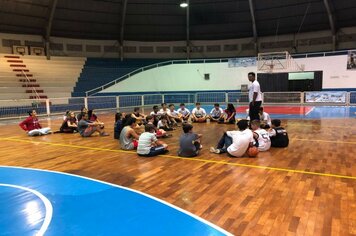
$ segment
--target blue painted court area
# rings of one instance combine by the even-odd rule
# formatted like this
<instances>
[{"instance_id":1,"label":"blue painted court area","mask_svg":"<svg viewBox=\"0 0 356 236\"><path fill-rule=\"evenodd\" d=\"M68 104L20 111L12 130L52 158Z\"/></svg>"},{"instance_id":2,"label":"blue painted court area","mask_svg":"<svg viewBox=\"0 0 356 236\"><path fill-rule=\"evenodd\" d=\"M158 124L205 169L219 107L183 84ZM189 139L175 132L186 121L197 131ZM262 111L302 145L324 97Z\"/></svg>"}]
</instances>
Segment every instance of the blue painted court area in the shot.
<instances>
[{"instance_id":1,"label":"blue painted court area","mask_svg":"<svg viewBox=\"0 0 356 236\"><path fill-rule=\"evenodd\" d=\"M296 105L291 106L278 106L279 112L273 109L273 113L269 112L268 108L272 108L274 106L266 106L265 111L269 113L272 119L313 119L334 118L356 118L356 106L310 106L312 109L308 112L301 112L298 114L290 114L289 111L291 107L300 109L300 106ZM236 117L240 119L244 119L248 116L245 111L246 106L243 106L243 109L239 109L239 107L235 107L238 111ZM209 113L213 107L213 105L201 105L207 111L205 112ZM190 110L194 109L194 105L189 105L186 107ZM221 105L221 108L225 109L226 105Z\"/></svg>"},{"instance_id":2,"label":"blue painted court area","mask_svg":"<svg viewBox=\"0 0 356 236\"><path fill-rule=\"evenodd\" d=\"M232 235L222 229L196 216L165 202L143 193L107 183L73 175L56 172L10 167L0 167L0 235L19 235L23 236L34 235L156 235Z\"/></svg>"}]
</instances>

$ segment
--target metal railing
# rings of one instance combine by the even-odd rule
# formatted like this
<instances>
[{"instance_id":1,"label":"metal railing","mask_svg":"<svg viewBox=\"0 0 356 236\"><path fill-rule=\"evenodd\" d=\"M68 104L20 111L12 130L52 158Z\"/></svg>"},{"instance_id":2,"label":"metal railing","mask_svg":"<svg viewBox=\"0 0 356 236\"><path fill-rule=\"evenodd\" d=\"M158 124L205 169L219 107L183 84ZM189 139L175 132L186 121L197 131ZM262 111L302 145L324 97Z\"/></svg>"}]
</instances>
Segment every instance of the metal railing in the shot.
<instances>
[{"instance_id":1,"label":"metal railing","mask_svg":"<svg viewBox=\"0 0 356 236\"><path fill-rule=\"evenodd\" d=\"M247 92L201 92L200 93L150 94L127 95L115 96L80 97L62 98L40 99L0 100L0 119L5 119L20 118L26 116L27 112L32 109L36 109L39 115L48 116L53 115L64 114L67 110L78 111L83 107L99 110L112 110L131 109L134 107L151 107L154 105L159 105L164 102L168 104L172 103L178 106L180 103L193 104L197 102L208 104L220 103L222 105L232 103L238 106L247 106L249 101ZM263 93L263 97L264 105L282 105L301 106L306 105L321 106L325 105L356 106L356 92L322 91L316 92L267 92Z\"/></svg>"},{"instance_id":2,"label":"metal railing","mask_svg":"<svg viewBox=\"0 0 356 236\"><path fill-rule=\"evenodd\" d=\"M96 88L86 91L85 93L87 97L90 96L94 95L99 92L103 90L116 84L121 81L131 77L134 75L151 69L174 64L181 64L202 63L216 63L227 62L228 60L229 59L225 59L221 58L222 59L201 59L181 60L172 60L158 63L142 67L135 70L112 81L105 84Z\"/></svg>"},{"instance_id":3,"label":"metal railing","mask_svg":"<svg viewBox=\"0 0 356 236\"><path fill-rule=\"evenodd\" d=\"M27 87L25 88L29 88L30 87L35 94L36 98L39 99L40 99L40 97L35 87L33 86L28 86L31 85L31 82L27 75L24 71L25 70L21 70L22 73L26 79L27 83Z\"/></svg>"}]
</instances>

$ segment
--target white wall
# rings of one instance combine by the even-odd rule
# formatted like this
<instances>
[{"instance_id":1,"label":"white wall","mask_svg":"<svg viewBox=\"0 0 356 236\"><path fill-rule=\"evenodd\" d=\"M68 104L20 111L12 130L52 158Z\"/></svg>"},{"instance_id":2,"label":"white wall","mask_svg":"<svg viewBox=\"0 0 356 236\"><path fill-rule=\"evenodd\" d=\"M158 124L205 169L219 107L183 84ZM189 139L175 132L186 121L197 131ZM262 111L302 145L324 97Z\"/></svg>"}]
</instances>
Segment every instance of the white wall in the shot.
<instances>
[{"instance_id":1,"label":"white wall","mask_svg":"<svg viewBox=\"0 0 356 236\"><path fill-rule=\"evenodd\" d=\"M248 84L247 73L251 71L256 72L258 67L237 67L229 68L227 63L209 63L205 64L202 63L198 64L175 64L156 68L137 74L132 77L102 91L101 93L115 93L138 92L182 91L195 91L228 90L240 90L242 84ZM335 56L321 57L298 59L294 60L300 65L305 64L305 71L315 71L319 70L323 71L323 89L333 89L356 88L356 70L352 71L346 69L347 58L346 54L341 56ZM210 80L204 80L204 73L210 73Z\"/></svg>"},{"instance_id":2,"label":"white wall","mask_svg":"<svg viewBox=\"0 0 356 236\"><path fill-rule=\"evenodd\" d=\"M215 90L240 90L242 84L248 84L247 73L251 71L256 71L256 67L236 68L229 68L227 63L210 63L206 64L175 64L156 68L137 74L132 77L121 82L101 92L135 92L184 91ZM205 81L204 77L205 72L210 74L210 79Z\"/></svg>"},{"instance_id":3,"label":"white wall","mask_svg":"<svg viewBox=\"0 0 356 236\"><path fill-rule=\"evenodd\" d=\"M339 56L317 57L313 58L297 59L296 60L298 64L305 64L305 71L309 71L322 70L323 72L323 89L333 89L352 88L356 89L356 70L347 70L346 66L347 64L347 55L343 55Z\"/></svg>"}]
</instances>

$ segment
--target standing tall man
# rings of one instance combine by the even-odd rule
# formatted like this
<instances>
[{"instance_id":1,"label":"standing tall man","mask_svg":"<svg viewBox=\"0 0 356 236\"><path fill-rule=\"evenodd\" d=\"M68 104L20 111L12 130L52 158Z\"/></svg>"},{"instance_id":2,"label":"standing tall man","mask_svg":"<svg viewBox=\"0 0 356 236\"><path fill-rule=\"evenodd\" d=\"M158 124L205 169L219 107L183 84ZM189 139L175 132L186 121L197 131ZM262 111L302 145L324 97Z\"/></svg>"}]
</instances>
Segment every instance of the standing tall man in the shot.
<instances>
[{"instance_id":1,"label":"standing tall man","mask_svg":"<svg viewBox=\"0 0 356 236\"><path fill-rule=\"evenodd\" d=\"M262 100L262 96L259 82L255 79L256 76L254 72L249 72L248 74L248 78L251 83L252 81L252 83L249 89L249 116L251 121L255 120L259 120L259 110L261 106Z\"/></svg>"}]
</instances>

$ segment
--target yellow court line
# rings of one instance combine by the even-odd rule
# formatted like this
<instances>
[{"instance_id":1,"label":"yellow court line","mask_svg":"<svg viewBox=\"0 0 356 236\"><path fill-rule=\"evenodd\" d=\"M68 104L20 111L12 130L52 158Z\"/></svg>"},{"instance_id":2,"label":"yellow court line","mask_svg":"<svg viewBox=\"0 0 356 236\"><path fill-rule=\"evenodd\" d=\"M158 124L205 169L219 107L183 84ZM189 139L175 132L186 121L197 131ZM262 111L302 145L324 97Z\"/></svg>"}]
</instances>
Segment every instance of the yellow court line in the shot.
<instances>
[{"instance_id":1,"label":"yellow court line","mask_svg":"<svg viewBox=\"0 0 356 236\"><path fill-rule=\"evenodd\" d=\"M248 164L234 163L223 161L219 161L203 159L195 158L183 158L178 156L166 155L161 155L159 156L164 157L176 159L180 159L190 161L195 161L207 163L220 164L234 166L242 167L246 167L258 169L278 171L284 172L304 174L314 175L319 176L334 177L339 178L356 180L356 176L351 176L336 174L332 174L315 172L300 170L295 170L291 169L274 167L264 166L252 165ZM130 151L120 150L101 148L89 147L76 145L44 142L40 142L27 140L8 138L0 138L0 140L18 142L32 143L48 145L52 146L67 147L83 149L91 150L104 151L120 153L136 154L136 152Z\"/></svg>"},{"instance_id":2,"label":"yellow court line","mask_svg":"<svg viewBox=\"0 0 356 236\"><path fill-rule=\"evenodd\" d=\"M287 124L285 125L286 129L288 127L299 127L297 126L304 127L317 127L317 124L291 124ZM321 128L325 129L336 128L354 129L356 129L356 127L349 126L345 125L346 126L322 126ZM319 127L320 129L320 126Z\"/></svg>"},{"instance_id":3,"label":"yellow court line","mask_svg":"<svg viewBox=\"0 0 356 236\"><path fill-rule=\"evenodd\" d=\"M304 139L294 138L290 140L302 141L315 142L335 143L336 144L356 144L356 142L344 141L339 141L329 140L325 140L309 139Z\"/></svg>"}]
</instances>

